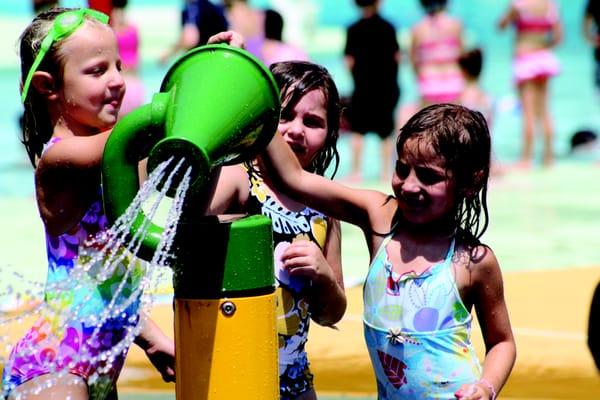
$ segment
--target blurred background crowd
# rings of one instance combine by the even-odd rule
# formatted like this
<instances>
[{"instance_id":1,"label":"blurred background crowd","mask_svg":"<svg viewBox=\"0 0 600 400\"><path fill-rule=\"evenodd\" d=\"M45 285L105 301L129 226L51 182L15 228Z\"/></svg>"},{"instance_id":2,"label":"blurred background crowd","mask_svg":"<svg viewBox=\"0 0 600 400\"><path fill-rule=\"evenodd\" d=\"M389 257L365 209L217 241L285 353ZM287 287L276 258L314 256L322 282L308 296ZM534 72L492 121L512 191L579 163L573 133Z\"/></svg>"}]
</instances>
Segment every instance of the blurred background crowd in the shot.
<instances>
[{"instance_id":1,"label":"blurred background crowd","mask_svg":"<svg viewBox=\"0 0 600 400\"><path fill-rule=\"evenodd\" d=\"M0 3L0 16L7 31L0 44L0 83L4 94L1 126L4 132L1 145L14 147L15 151L0 161L0 193L31 190L14 183L23 181L11 166L26 165L20 149L18 122L17 56L15 49L17 34L35 13L52 6L87 6L107 13L118 36L127 83L127 94L121 114L147 101L157 91L166 70L184 51L205 43L209 36L224 29L233 29L245 35L247 49L266 64L287 59L310 60L328 67L345 101L343 133L339 146L344 157L337 177L353 182L373 180L387 181L392 166L391 147L395 134L405 120L420 107L435 102L458 102L482 111L488 120L493 136L497 173L510 168L531 168L550 165L559 160L594 160L599 159L596 140L600 119L597 112L599 95L597 2L593 0L555 1L543 0L335 0L323 2L314 0L36 0L28 2L9 0ZM3 175L9 166L14 173Z\"/></svg>"}]
</instances>

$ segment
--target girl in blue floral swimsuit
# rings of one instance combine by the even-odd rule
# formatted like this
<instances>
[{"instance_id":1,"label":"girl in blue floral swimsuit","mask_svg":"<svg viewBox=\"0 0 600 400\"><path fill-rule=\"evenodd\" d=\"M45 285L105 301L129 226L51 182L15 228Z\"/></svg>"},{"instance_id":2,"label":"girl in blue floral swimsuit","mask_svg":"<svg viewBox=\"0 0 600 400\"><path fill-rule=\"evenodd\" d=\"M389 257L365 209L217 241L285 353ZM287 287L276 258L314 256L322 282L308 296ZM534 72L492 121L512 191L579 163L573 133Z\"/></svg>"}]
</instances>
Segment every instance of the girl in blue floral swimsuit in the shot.
<instances>
[{"instance_id":1,"label":"girl in blue floral swimsuit","mask_svg":"<svg viewBox=\"0 0 600 400\"><path fill-rule=\"evenodd\" d=\"M486 122L481 113L453 104L436 104L420 110L401 128L397 141L398 158L392 181L394 196L371 190L353 189L305 171L294 159L280 136L276 134L263 159L272 177L286 193L329 215L362 227L370 251L371 263L364 287L364 334L376 377L379 399L494 399L508 378L516 356L515 344L503 293L503 284L499 265L491 249L479 241L488 224L486 192L489 174L491 142ZM486 347L486 354L481 365L470 342L473 307L477 313Z\"/></svg>"},{"instance_id":2,"label":"girl in blue floral swimsuit","mask_svg":"<svg viewBox=\"0 0 600 400\"><path fill-rule=\"evenodd\" d=\"M248 164L223 167L219 176L215 193L210 209L211 214L243 212L253 214L263 214L272 220L274 243L274 255L278 302L278 311L280 399L316 399L313 383L305 348L311 318L321 325L332 325L341 319L346 307L341 266L339 222L281 193L259 160ZM328 72L320 66L307 62L283 62L271 65L271 70L281 90L282 109L278 128L292 152L290 156L299 161L306 170L323 175L331 162L335 161L337 169L338 155L335 147L338 135L340 110L338 92Z\"/></svg>"}]
</instances>

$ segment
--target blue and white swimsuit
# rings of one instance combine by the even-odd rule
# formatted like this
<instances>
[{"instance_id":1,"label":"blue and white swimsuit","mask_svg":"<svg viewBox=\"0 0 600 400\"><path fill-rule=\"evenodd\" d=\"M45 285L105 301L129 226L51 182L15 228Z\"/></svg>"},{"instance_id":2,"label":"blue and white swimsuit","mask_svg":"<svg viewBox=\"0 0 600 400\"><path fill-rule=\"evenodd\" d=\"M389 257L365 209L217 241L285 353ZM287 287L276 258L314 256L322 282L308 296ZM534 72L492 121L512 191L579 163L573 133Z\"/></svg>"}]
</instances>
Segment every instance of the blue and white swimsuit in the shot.
<instances>
[{"instance_id":1,"label":"blue and white swimsuit","mask_svg":"<svg viewBox=\"0 0 600 400\"><path fill-rule=\"evenodd\" d=\"M453 240L444 261L430 267L420 275L410 272L400 276L394 272L388 256L388 244L393 234L385 238L371 264L364 286L364 335L377 380L378 399L455 399L454 394L463 384L477 381L481 374L481 367L470 340L472 318L462 301L451 269L455 246Z\"/></svg>"}]
</instances>

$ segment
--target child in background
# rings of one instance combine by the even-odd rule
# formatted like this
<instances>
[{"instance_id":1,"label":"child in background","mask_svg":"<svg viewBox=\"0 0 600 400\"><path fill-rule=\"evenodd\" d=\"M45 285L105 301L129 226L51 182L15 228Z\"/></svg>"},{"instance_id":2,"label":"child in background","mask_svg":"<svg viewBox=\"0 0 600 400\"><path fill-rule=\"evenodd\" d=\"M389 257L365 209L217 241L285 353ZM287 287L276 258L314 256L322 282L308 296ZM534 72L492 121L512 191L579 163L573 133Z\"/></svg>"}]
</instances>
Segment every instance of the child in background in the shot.
<instances>
[{"instance_id":1,"label":"child in background","mask_svg":"<svg viewBox=\"0 0 600 400\"><path fill-rule=\"evenodd\" d=\"M400 90L398 82L398 68L400 61L400 51L394 26L379 14L380 0L354 0L362 16L347 29L344 56L345 63L352 76L354 86L348 111L348 118L352 132L351 142L352 148L352 167L350 180L359 182L362 178L362 159L364 136L371 132L377 134L380 139L380 176L382 181L387 181L390 175L392 166L394 119L394 111L400 96Z\"/></svg>"},{"instance_id":2,"label":"child in background","mask_svg":"<svg viewBox=\"0 0 600 400\"><path fill-rule=\"evenodd\" d=\"M410 61L418 81L418 88L420 95L421 107L437 103L448 102L458 102L464 83L461 71L458 65L458 59L463 49L463 23L446 12L447 0L419 0L426 14L412 29L411 34Z\"/></svg>"},{"instance_id":3,"label":"child in background","mask_svg":"<svg viewBox=\"0 0 600 400\"><path fill-rule=\"evenodd\" d=\"M280 192L261 163L257 160L247 164L222 167L216 185L215 194L210 207L209 214L237 213L262 214L272 219L273 229L275 269L278 299L279 366L281 399L316 399L305 347L311 318L321 325L332 326L343 317L346 306L341 264L341 234L339 222ZM280 89L282 106L278 130L284 138L288 156L298 162L301 167L320 176L324 174L333 161L333 175L340 161L336 147L340 119L339 96L335 85L327 70L310 62L291 61L272 64L271 70Z\"/></svg>"},{"instance_id":4,"label":"child in background","mask_svg":"<svg viewBox=\"0 0 600 400\"><path fill-rule=\"evenodd\" d=\"M121 62L122 73L125 83L127 89L120 108L119 117L121 118L129 112L143 104L145 99L144 94L145 90L142 82L138 75L140 39L137 26L129 21L126 14L127 0L112 0L112 12L110 22L114 30L116 35Z\"/></svg>"},{"instance_id":5,"label":"child in background","mask_svg":"<svg viewBox=\"0 0 600 400\"><path fill-rule=\"evenodd\" d=\"M553 146L554 129L551 114L548 107L549 93L549 79L559 73L560 67L558 60L552 50L562 39L562 27L557 6L552 0L512 0L508 9L499 22L500 30L513 25L516 31L513 68L514 79L517 86L522 107L523 133L523 146L519 166L526 168L530 166L533 160L534 136L536 125L541 124L544 137L543 164L547 166L552 164L554 159Z\"/></svg>"},{"instance_id":6,"label":"child in background","mask_svg":"<svg viewBox=\"0 0 600 400\"><path fill-rule=\"evenodd\" d=\"M173 57L181 53L199 46L205 45L211 37L227 30L229 25L224 13L223 6L211 0L184 0L184 6L181 12L181 30L177 40L172 46L160 55L158 60L160 64L165 64Z\"/></svg>"},{"instance_id":7,"label":"child in background","mask_svg":"<svg viewBox=\"0 0 600 400\"><path fill-rule=\"evenodd\" d=\"M594 64L593 80L597 94L600 93L600 16L600 2L596 0L587 0L587 5L586 3L583 19L583 35L586 41L591 45L593 50Z\"/></svg>"},{"instance_id":8,"label":"child in background","mask_svg":"<svg viewBox=\"0 0 600 400\"><path fill-rule=\"evenodd\" d=\"M102 324L89 323L117 296L127 296L127 291L134 292L144 268L133 259L125 257L108 280L96 284L92 279L77 283L72 292L57 292L51 289L59 282L68 282L78 276L78 256L92 250L88 241L93 238L100 238L109 227L103 211L100 181L100 167L104 146L117 119L126 86L120 72L121 64L114 32L107 24L108 16L94 10L57 8L39 14L20 36L22 99L25 108L23 142L35 169L36 192L39 211L45 227L48 258L48 273L45 297L50 309L58 307L57 315L43 315L13 349L3 371L2 394L11 398L103 399L109 397L116 398L116 382L125 359L127 348L114 349L138 323L139 299L125 297L131 304L119 318L109 318ZM171 340L148 318L137 341L166 380L174 380L174 348ZM125 290L116 295L114 283L123 281L128 276ZM106 360L92 361L97 354L109 354ZM86 314L86 310L95 310L91 315Z\"/></svg>"},{"instance_id":9,"label":"child in background","mask_svg":"<svg viewBox=\"0 0 600 400\"><path fill-rule=\"evenodd\" d=\"M481 112L484 116L491 131L493 112L493 100L491 96L482 89L479 80L482 68L483 58L481 49L476 48L462 53L458 60L459 65L463 74L465 85L460 96L460 104L473 110Z\"/></svg>"},{"instance_id":10,"label":"child in background","mask_svg":"<svg viewBox=\"0 0 600 400\"><path fill-rule=\"evenodd\" d=\"M397 141L398 159L392 181L394 196L371 190L353 189L303 170L279 134L275 136L262 159L275 184L288 194L327 214L356 225L363 230L372 261L364 285L364 334L377 381L379 399L429 399L433 398L494 399L506 382L515 360L516 350L503 293L503 282L499 264L492 250L479 241L488 226L487 189L490 165L490 135L483 115L459 105L439 104L421 109L401 128ZM482 369L470 340L473 307L476 311L486 347L486 354Z\"/></svg>"},{"instance_id":11,"label":"child in background","mask_svg":"<svg viewBox=\"0 0 600 400\"><path fill-rule=\"evenodd\" d=\"M305 51L299 47L287 42L283 40L283 36L284 21L282 15L274 10L268 9L263 13L265 14L264 21L265 25L264 29L265 37L259 57L265 65L269 66L274 63L285 61L308 61L309 58Z\"/></svg>"}]
</instances>

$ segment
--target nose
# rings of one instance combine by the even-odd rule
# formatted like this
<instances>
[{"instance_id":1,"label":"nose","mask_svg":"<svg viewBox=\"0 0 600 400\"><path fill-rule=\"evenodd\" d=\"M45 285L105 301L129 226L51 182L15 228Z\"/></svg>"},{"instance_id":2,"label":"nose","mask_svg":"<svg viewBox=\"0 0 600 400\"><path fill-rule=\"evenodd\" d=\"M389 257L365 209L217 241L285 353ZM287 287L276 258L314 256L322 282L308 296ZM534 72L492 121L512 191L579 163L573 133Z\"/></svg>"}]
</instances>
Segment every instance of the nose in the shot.
<instances>
[{"instance_id":1,"label":"nose","mask_svg":"<svg viewBox=\"0 0 600 400\"><path fill-rule=\"evenodd\" d=\"M403 180L402 185L401 187L403 192L408 193L418 193L420 190L420 182L414 170L415 169L411 169L407 177Z\"/></svg>"},{"instance_id":2,"label":"nose","mask_svg":"<svg viewBox=\"0 0 600 400\"><path fill-rule=\"evenodd\" d=\"M289 122L288 122L285 130L285 134L297 140L303 137L304 135L304 128L302 122L297 118L296 118Z\"/></svg>"},{"instance_id":3,"label":"nose","mask_svg":"<svg viewBox=\"0 0 600 400\"><path fill-rule=\"evenodd\" d=\"M113 89L119 89L125 86L125 82L123 77L119 70L115 69L111 72L111 73L109 77L109 81L108 83L110 88Z\"/></svg>"}]
</instances>

